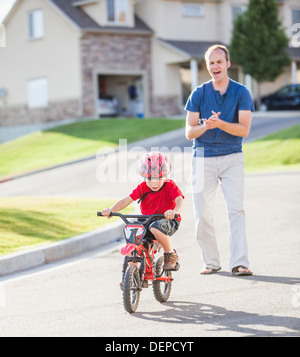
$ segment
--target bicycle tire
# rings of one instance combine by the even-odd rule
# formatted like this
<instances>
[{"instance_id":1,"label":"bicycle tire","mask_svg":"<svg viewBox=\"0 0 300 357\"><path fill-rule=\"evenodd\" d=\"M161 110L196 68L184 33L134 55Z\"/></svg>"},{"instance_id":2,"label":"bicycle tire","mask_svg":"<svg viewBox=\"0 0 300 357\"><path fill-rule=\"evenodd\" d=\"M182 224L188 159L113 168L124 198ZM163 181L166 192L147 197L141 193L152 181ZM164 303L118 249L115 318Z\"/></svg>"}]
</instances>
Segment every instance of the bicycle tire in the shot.
<instances>
[{"instance_id":1,"label":"bicycle tire","mask_svg":"<svg viewBox=\"0 0 300 357\"><path fill-rule=\"evenodd\" d=\"M123 288L123 303L124 307L127 312L132 313L136 311L139 303L141 287L140 288L140 284L139 269L134 265L128 265L125 274Z\"/></svg>"},{"instance_id":2,"label":"bicycle tire","mask_svg":"<svg viewBox=\"0 0 300 357\"><path fill-rule=\"evenodd\" d=\"M154 280L152 286L154 295L156 300L160 302L166 302L169 298L171 291L172 286L172 282L170 281L166 283L166 282L158 280ZM164 262L164 258L163 256L158 259L156 264L155 267L155 272L157 276L161 275L163 271ZM170 271L164 271L163 275L168 277L173 275Z\"/></svg>"}]
</instances>

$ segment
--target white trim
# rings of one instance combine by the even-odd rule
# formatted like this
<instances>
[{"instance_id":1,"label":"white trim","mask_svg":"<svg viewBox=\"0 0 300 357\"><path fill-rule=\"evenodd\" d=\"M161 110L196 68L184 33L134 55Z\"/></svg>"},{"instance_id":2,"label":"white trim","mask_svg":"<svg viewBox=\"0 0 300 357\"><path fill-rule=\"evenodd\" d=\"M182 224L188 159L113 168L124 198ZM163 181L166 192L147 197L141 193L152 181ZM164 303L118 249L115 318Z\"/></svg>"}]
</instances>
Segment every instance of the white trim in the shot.
<instances>
[{"instance_id":1,"label":"white trim","mask_svg":"<svg viewBox=\"0 0 300 357\"><path fill-rule=\"evenodd\" d=\"M171 44L164 41L164 40L159 38L155 38L154 40L164 46L168 49L172 51L177 53L178 54L184 56L184 59L182 60L190 60L191 58L190 54L184 51L179 49Z\"/></svg>"},{"instance_id":2,"label":"white trim","mask_svg":"<svg viewBox=\"0 0 300 357\"><path fill-rule=\"evenodd\" d=\"M205 13L204 8L204 4L194 3L182 3L181 8L181 13L183 17L204 17ZM197 11L199 12L196 12Z\"/></svg>"},{"instance_id":3,"label":"white trim","mask_svg":"<svg viewBox=\"0 0 300 357\"><path fill-rule=\"evenodd\" d=\"M73 3L74 8L75 7L78 7L91 4L96 3L100 2L98 1L100 0L80 0L82 1L77 1Z\"/></svg>"}]
</instances>

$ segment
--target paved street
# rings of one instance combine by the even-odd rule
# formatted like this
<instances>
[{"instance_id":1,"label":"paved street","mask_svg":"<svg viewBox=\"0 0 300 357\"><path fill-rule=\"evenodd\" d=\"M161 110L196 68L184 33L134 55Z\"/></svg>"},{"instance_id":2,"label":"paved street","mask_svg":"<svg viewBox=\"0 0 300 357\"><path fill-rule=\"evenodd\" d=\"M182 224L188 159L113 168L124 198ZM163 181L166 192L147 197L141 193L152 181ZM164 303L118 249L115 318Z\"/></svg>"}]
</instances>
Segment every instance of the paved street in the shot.
<instances>
[{"instance_id":1,"label":"paved street","mask_svg":"<svg viewBox=\"0 0 300 357\"><path fill-rule=\"evenodd\" d=\"M122 257L116 250L94 251L79 258L47 266L1 280L2 289L6 294L6 305L0 309L0 336L170 336L177 337L208 336L300 336L300 290L299 235L300 227L299 216L300 212L299 207L300 194L299 187L300 174L248 176L246 180L246 197L247 229L251 267L256 275L242 278L232 277L228 271L229 252L228 241L228 228L222 195L218 195L216 203L216 220L219 248L221 253L223 272L213 276L200 276L199 271L201 267L200 252L194 239L193 230L194 225L191 204L191 195L187 195L182 226L174 238L174 245L180 254L181 268L174 276L173 289L168 303L160 304L154 298L151 287L142 291L138 311L131 315L125 312L119 287L122 262Z\"/></svg>"},{"instance_id":2,"label":"paved street","mask_svg":"<svg viewBox=\"0 0 300 357\"><path fill-rule=\"evenodd\" d=\"M222 265L222 272L212 276L200 276L199 272L202 266L199 249L194 237L194 221L189 181L190 163L190 151L172 154L175 163L173 175L179 179L179 184L187 197L181 226L173 241L180 257L181 269L173 275L175 279L169 301L161 305L154 298L151 287L142 291L139 307L136 313L129 315L123 308L121 291L119 285L121 275L122 259L117 246L102 248L65 261L51 264L0 279L0 336L150 336L194 337L202 336L300 336L300 262L299 258L300 206L300 172L289 173L250 175L246 176L246 196L245 203L250 265L255 274L250 277L232 277L228 270L229 256L228 226L225 206L222 194L218 191L216 202L215 220ZM134 186L135 182L119 184L100 184L96 177L100 162L87 162L70 166L5 183L0 185L0 195L16 194L29 195L57 194L120 197Z\"/></svg>"}]
</instances>

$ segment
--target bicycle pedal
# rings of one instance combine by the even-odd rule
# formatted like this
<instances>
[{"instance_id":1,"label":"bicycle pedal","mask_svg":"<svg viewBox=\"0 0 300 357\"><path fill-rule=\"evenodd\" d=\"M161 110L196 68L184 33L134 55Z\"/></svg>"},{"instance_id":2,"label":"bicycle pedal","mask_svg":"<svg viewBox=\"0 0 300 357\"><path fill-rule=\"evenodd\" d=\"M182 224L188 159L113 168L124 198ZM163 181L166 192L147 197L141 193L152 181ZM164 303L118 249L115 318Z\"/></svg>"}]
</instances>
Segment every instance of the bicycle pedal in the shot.
<instances>
[{"instance_id":1,"label":"bicycle pedal","mask_svg":"<svg viewBox=\"0 0 300 357\"><path fill-rule=\"evenodd\" d=\"M169 271L178 271L180 267L180 263L179 265L178 261L173 269L168 269L164 270L168 272Z\"/></svg>"}]
</instances>

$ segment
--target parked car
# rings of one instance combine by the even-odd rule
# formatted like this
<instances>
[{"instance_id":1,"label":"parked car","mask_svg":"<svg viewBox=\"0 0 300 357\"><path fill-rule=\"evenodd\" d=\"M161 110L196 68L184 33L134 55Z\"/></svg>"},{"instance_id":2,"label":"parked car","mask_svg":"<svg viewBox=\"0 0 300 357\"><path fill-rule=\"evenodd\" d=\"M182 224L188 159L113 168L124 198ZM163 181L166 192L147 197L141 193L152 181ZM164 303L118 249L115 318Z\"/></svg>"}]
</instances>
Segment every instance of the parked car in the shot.
<instances>
[{"instance_id":1,"label":"parked car","mask_svg":"<svg viewBox=\"0 0 300 357\"><path fill-rule=\"evenodd\" d=\"M261 110L265 111L270 110L283 110L300 109L300 84L294 84L288 85L283 87L274 93L267 96L263 96L261 99Z\"/></svg>"},{"instance_id":2,"label":"parked car","mask_svg":"<svg viewBox=\"0 0 300 357\"><path fill-rule=\"evenodd\" d=\"M101 95L98 101L98 115L101 116L117 116L118 114L118 103L117 99L112 96L108 95Z\"/></svg>"}]
</instances>

